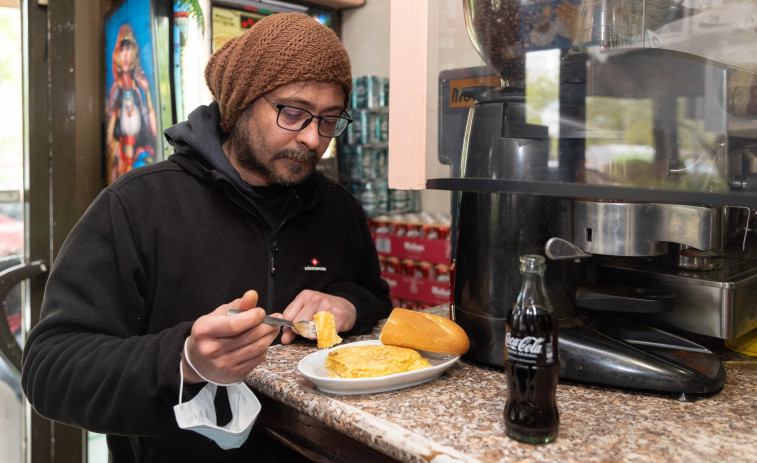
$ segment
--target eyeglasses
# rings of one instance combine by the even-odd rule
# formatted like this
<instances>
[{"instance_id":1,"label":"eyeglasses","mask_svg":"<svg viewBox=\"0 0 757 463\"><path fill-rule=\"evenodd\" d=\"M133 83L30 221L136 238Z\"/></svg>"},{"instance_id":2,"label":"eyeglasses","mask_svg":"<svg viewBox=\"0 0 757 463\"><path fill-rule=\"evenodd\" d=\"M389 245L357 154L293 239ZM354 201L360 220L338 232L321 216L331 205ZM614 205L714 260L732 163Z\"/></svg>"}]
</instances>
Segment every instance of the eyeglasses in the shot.
<instances>
[{"instance_id":1,"label":"eyeglasses","mask_svg":"<svg viewBox=\"0 0 757 463\"><path fill-rule=\"evenodd\" d=\"M294 131L300 131L307 127L314 118L318 120L318 132L320 136L331 138L338 136L343 133L349 124L353 122L347 113L344 113L346 117L329 115L321 116L317 116L304 109L276 103L265 95L264 98L278 110L277 121L277 125L285 130Z\"/></svg>"}]
</instances>

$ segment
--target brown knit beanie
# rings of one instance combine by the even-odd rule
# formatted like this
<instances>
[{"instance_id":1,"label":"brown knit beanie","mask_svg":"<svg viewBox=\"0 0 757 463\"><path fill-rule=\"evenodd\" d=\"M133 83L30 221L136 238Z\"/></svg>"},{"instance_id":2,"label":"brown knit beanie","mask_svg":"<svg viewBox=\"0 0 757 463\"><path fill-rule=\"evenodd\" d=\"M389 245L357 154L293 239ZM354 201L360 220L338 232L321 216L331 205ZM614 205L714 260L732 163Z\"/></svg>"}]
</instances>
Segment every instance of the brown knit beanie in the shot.
<instances>
[{"instance_id":1,"label":"brown knit beanie","mask_svg":"<svg viewBox=\"0 0 757 463\"><path fill-rule=\"evenodd\" d=\"M211 56L205 70L205 78L209 88L219 105L222 131L228 134L243 111L256 99L280 86L301 81L335 82L343 89L345 97L344 103L347 108L352 87L351 65L348 54L334 32L304 13L276 13L262 19L240 36L232 38Z\"/></svg>"}]
</instances>

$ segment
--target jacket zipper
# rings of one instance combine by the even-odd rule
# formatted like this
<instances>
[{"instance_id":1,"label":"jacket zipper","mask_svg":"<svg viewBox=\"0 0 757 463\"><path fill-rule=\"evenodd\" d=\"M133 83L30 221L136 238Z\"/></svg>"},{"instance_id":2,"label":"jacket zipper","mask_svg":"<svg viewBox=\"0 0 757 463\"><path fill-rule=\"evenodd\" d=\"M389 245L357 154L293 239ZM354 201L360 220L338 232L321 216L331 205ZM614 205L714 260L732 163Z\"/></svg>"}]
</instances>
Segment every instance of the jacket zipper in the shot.
<instances>
[{"instance_id":1,"label":"jacket zipper","mask_svg":"<svg viewBox=\"0 0 757 463\"><path fill-rule=\"evenodd\" d=\"M278 248L276 238L278 231L289 221L289 216L283 217L275 231L273 229L269 239L269 259L270 269L268 277L268 299L267 297L268 305L265 311L273 310L274 296L274 281L276 266L276 253L278 252ZM292 189L293 197L296 197L296 192Z\"/></svg>"},{"instance_id":2,"label":"jacket zipper","mask_svg":"<svg viewBox=\"0 0 757 463\"><path fill-rule=\"evenodd\" d=\"M276 267L275 258L276 252L278 251L276 241L275 235L272 235L269 239L269 252L270 270L268 278L268 303L267 308L271 310L273 306L274 294L274 285L275 265Z\"/></svg>"}]
</instances>

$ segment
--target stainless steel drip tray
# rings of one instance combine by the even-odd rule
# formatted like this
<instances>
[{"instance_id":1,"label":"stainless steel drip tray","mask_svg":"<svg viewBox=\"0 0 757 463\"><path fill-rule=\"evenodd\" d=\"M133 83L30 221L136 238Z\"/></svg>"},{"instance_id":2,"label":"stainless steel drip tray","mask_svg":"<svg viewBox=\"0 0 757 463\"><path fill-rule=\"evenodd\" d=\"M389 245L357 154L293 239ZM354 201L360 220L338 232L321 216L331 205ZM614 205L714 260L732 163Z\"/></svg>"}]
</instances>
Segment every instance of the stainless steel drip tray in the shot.
<instances>
[{"instance_id":1,"label":"stainless steel drip tray","mask_svg":"<svg viewBox=\"0 0 757 463\"><path fill-rule=\"evenodd\" d=\"M757 328L757 249L730 253L724 261L723 266L717 270L705 271L680 270L657 263L654 259L640 258L620 258L608 260L600 265L598 275L600 284L619 285L655 289L662 289L674 292L673 309L667 312L642 315L643 319L694 333L725 339L733 339Z\"/></svg>"}]
</instances>

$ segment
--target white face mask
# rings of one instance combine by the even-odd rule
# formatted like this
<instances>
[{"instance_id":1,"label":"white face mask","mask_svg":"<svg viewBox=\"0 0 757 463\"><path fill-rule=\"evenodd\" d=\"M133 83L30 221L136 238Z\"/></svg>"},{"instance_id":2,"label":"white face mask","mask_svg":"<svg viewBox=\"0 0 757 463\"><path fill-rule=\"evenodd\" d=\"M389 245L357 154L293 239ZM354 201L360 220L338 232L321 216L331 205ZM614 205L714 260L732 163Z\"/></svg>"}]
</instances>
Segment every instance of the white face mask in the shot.
<instances>
[{"instance_id":1,"label":"white face mask","mask_svg":"<svg viewBox=\"0 0 757 463\"><path fill-rule=\"evenodd\" d=\"M250 389L242 382L224 385L210 381L192 400L182 403L183 393L183 370L180 361L180 380L179 403L173 407L178 426L182 429L189 430L202 434L217 443L224 450L240 447L247 439L261 408L259 401ZM233 416L229 423L224 426L218 426L216 416L214 401L216 391L219 386L226 387L231 411ZM185 343L185 359L188 359ZM188 360L190 367L196 370Z\"/></svg>"},{"instance_id":2,"label":"white face mask","mask_svg":"<svg viewBox=\"0 0 757 463\"><path fill-rule=\"evenodd\" d=\"M180 428L197 432L211 439L224 449L238 448L247 440L261 407L259 402L253 393L243 382L226 387L233 416L230 422L222 427L216 425L216 416L214 402L215 393L219 386L208 383L192 400L173 406L177 422Z\"/></svg>"}]
</instances>

